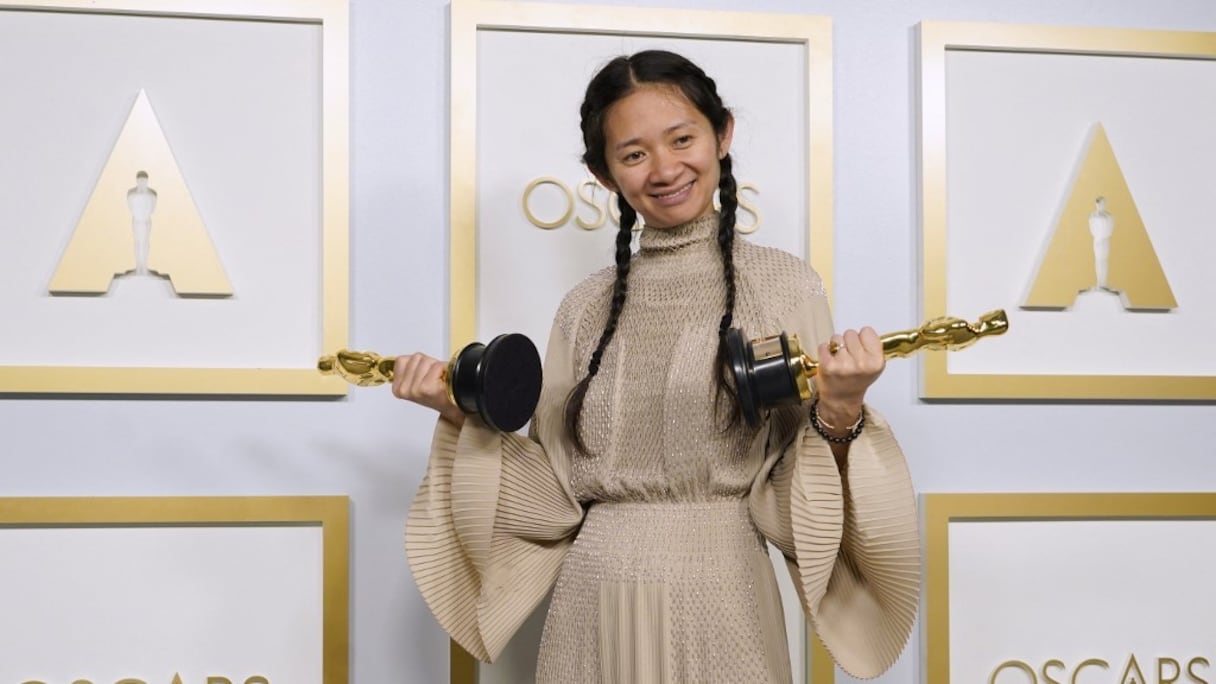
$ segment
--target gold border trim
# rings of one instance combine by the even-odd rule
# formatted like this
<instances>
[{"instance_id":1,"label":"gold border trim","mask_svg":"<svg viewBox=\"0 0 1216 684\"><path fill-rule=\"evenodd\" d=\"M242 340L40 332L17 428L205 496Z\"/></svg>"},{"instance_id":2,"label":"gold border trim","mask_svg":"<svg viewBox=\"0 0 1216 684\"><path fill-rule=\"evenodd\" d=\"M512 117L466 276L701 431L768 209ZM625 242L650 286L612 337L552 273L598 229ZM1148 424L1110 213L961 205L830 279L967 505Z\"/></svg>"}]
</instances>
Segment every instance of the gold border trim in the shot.
<instances>
[{"instance_id":1,"label":"gold border trim","mask_svg":"<svg viewBox=\"0 0 1216 684\"><path fill-rule=\"evenodd\" d=\"M320 349L347 348L349 325L349 202L350 155L349 82L349 0L56 0L0 0L0 11L38 11L89 14L120 14L319 24L322 32L321 119L322 242L321 248L322 275ZM311 364L305 368L274 369L254 368L189 368L0 366L0 394L120 394L345 396L349 386L339 378L320 375Z\"/></svg>"},{"instance_id":2,"label":"gold border trim","mask_svg":"<svg viewBox=\"0 0 1216 684\"><path fill-rule=\"evenodd\" d=\"M822 278L831 302L834 282L833 237L834 203L833 168L832 25L829 17L787 14L552 4L489 0L451 0L450 76L451 112L450 141L450 315L449 344L453 353L476 337L477 304L476 195L477 31L488 30L640 35L662 37L695 37L712 39L803 44L806 50L808 141L808 231L809 261ZM818 639L808 634L808 647L803 654L809 682L832 684L836 666ZM477 684L477 662L456 643L451 641L450 684Z\"/></svg>"},{"instance_id":3,"label":"gold border trim","mask_svg":"<svg viewBox=\"0 0 1216 684\"><path fill-rule=\"evenodd\" d=\"M923 509L926 550L926 577L922 626L925 681L946 684L950 682L949 577L949 525L953 522L1111 520L1216 519L1216 493L1098 493L1064 494L1047 493L1039 494L923 494Z\"/></svg>"},{"instance_id":4,"label":"gold border trim","mask_svg":"<svg viewBox=\"0 0 1216 684\"><path fill-rule=\"evenodd\" d=\"M918 27L920 62L920 154L922 269L922 315L929 318L947 314L946 256L947 252L946 143L946 55L948 51L994 51L1116 56L1162 57L1216 60L1216 33L951 22L922 22ZM921 397L928 399L962 398L1045 399L1216 400L1216 376L949 374L944 352L929 352L921 357Z\"/></svg>"},{"instance_id":5,"label":"gold border trim","mask_svg":"<svg viewBox=\"0 0 1216 684\"><path fill-rule=\"evenodd\" d=\"M0 498L0 530L27 527L116 527L146 525L171 526L255 526L318 525L322 528L323 616L323 681L327 684L347 684L349 677L349 629L350 613L349 590L349 496L289 496L285 497L90 497L46 498L30 497Z\"/></svg>"}]
</instances>

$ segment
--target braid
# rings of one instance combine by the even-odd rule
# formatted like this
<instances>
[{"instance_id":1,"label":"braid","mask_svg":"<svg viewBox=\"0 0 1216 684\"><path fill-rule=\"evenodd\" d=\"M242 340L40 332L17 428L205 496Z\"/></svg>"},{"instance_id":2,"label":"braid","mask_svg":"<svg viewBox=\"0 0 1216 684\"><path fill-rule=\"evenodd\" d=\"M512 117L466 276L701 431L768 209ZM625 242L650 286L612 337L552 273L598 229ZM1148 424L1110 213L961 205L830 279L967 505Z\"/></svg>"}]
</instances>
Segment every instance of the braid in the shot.
<instances>
[{"instance_id":1,"label":"braid","mask_svg":"<svg viewBox=\"0 0 1216 684\"><path fill-rule=\"evenodd\" d=\"M735 270L733 260L733 245L735 234L736 214L738 205L736 180L733 176L731 156L728 154L720 160L720 174L719 191L721 207L719 229L717 237L722 256L727 293L726 302L726 310L720 322L719 334L723 336L732 324L736 295Z\"/></svg>"},{"instance_id":2,"label":"braid","mask_svg":"<svg viewBox=\"0 0 1216 684\"><path fill-rule=\"evenodd\" d=\"M579 428L581 411L591 380L598 373L604 352L614 335L626 299L628 276L631 264L631 255L632 229L637 219L636 211L626 202L623 196L618 195L618 205L621 216L620 224L616 239L615 261L616 265L616 275L608 320L590 360L587 374L573 389L567 399L565 409L565 426L579 451L586 452Z\"/></svg>"},{"instance_id":3,"label":"braid","mask_svg":"<svg viewBox=\"0 0 1216 684\"><path fill-rule=\"evenodd\" d=\"M717 239L721 251L726 292L725 312L720 320L718 353L715 366L719 369L717 376L716 401L720 401L723 395L729 396L731 409L728 426L737 422L740 417L735 390L730 383L732 371L725 341L726 332L732 325L736 299L736 278L733 251L737 206L737 184L733 175L731 158L728 153L720 160L720 175L719 190L721 209Z\"/></svg>"}]
</instances>

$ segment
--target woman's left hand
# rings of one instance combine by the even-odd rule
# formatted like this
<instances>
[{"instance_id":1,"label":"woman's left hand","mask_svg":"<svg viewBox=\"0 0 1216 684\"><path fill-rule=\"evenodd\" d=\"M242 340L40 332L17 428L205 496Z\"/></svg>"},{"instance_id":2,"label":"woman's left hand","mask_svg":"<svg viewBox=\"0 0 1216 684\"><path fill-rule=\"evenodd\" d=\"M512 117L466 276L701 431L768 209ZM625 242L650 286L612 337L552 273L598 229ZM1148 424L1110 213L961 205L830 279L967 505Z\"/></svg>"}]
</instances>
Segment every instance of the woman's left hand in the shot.
<instances>
[{"instance_id":1,"label":"woman's left hand","mask_svg":"<svg viewBox=\"0 0 1216 684\"><path fill-rule=\"evenodd\" d=\"M880 338L873 328L866 326L860 332L850 329L819 345L817 358L819 366L815 381L819 398L818 410L821 417L833 425L851 425L860 416L866 391L882 373L885 367L885 358Z\"/></svg>"}]
</instances>

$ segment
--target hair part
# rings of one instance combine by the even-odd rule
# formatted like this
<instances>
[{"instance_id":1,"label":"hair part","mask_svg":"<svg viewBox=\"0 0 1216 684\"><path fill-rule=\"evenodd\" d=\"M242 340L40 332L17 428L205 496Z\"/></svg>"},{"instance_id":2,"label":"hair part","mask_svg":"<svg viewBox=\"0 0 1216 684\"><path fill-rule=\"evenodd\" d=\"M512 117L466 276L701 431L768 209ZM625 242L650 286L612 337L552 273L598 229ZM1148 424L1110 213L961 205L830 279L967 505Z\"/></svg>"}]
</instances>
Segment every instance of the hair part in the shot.
<instances>
[{"instance_id":1,"label":"hair part","mask_svg":"<svg viewBox=\"0 0 1216 684\"><path fill-rule=\"evenodd\" d=\"M709 121L719 140L726 134L732 121L732 114L718 95L715 81L694 63L675 53L659 50L648 50L610 60L589 82L580 111L584 150L582 161L597 177L610 178L606 154L605 120L613 106L642 85L659 84L674 86ZM575 386L567 397L565 408L565 426L577 450L587 452L580 430L580 417L589 385L598 372L605 352L617 329L628 291L628 277L632 255L630 245L637 214L621 194L617 194L621 218L616 240L616 271L608 320L591 357L586 374ZM733 175L731 157L727 153L720 161L719 189L721 208L717 241L721 251L726 292L725 312L720 320L718 349L715 363L716 377L715 406L720 407L724 395L730 398L728 426L737 423L739 416L725 342L725 333L732 325L736 298L736 283L733 253L737 204L737 185Z\"/></svg>"}]
</instances>

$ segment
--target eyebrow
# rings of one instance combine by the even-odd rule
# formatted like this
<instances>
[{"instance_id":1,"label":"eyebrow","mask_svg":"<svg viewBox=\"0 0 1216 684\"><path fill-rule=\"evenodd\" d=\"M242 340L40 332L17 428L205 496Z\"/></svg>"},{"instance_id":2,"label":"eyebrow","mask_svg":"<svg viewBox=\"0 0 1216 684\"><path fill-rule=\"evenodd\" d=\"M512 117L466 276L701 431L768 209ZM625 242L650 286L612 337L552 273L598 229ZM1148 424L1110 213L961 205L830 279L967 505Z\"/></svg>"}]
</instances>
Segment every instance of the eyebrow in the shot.
<instances>
[{"instance_id":1,"label":"eyebrow","mask_svg":"<svg viewBox=\"0 0 1216 684\"><path fill-rule=\"evenodd\" d=\"M687 120L676 123L663 131L663 135L667 135L681 128L687 127L695 125L694 121ZM631 145L640 144L640 136L621 142L614 146L613 150L618 151Z\"/></svg>"}]
</instances>

